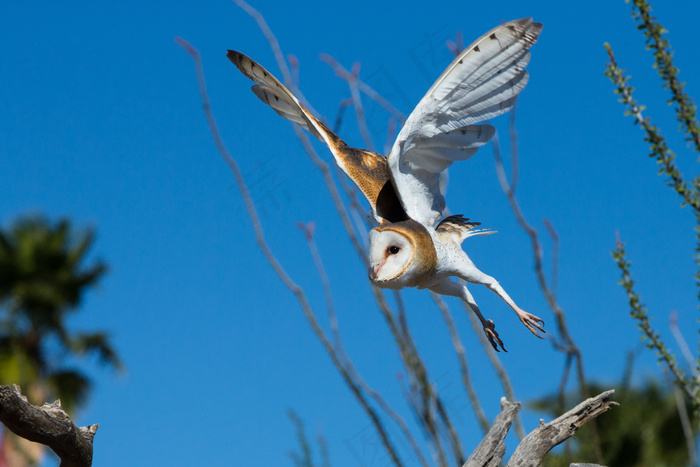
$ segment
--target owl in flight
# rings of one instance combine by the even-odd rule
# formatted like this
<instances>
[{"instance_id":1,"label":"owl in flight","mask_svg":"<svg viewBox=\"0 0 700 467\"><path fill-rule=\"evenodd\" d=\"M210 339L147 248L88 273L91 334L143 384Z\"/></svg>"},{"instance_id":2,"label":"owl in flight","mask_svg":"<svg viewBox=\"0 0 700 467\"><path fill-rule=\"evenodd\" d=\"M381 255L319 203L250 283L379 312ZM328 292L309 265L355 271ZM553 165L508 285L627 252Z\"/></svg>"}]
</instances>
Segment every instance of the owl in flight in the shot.
<instances>
[{"instance_id":1,"label":"owl in flight","mask_svg":"<svg viewBox=\"0 0 700 467\"><path fill-rule=\"evenodd\" d=\"M503 299L515 312L522 323L537 337L544 323L541 319L519 308L497 281L479 270L461 248L461 243L468 237L494 232L474 228L480 224L458 215L442 218L447 206L439 182L441 172L457 161L465 161L494 136L495 128L488 124L476 124L509 111L529 79L525 69L530 59L529 49L537 40L543 26L527 18L506 23L488 32L464 50L439 77L407 119L388 156L350 147L307 110L291 92L259 64L239 52L229 50L227 56L247 78L255 82L252 92L281 116L299 125L328 146L336 162L367 199L378 225L370 231L369 278L376 286L393 289L415 287L462 299L481 321L485 333L495 350L505 349L492 320L486 320L466 286L451 278L455 277L470 283L485 285Z\"/></svg>"}]
</instances>

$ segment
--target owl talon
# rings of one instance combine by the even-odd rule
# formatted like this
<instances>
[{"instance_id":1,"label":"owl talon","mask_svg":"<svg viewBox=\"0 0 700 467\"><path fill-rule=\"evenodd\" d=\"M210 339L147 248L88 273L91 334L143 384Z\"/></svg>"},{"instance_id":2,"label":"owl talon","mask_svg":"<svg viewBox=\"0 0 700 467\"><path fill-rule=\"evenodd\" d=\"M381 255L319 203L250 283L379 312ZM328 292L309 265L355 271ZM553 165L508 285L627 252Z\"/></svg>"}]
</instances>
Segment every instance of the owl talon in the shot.
<instances>
[{"instance_id":1,"label":"owl talon","mask_svg":"<svg viewBox=\"0 0 700 467\"><path fill-rule=\"evenodd\" d=\"M518 312L518 316L521 322L537 337L542 339L544 338L537 333L538 330L545 334L546 332L543 328L538 322L544 325L544 321L540 318L527 312L521 310Z\"/></svg>"},{"instance_id":2,"label":"owl talon","mask_svg":"<svg viewBox=\"0 0 700 467\"><path fill-rule=\"evenodd\" d=\"M495 330L495 323L490 319L484 322L484 331L489 341L494 349L499 353L499 346L503 351L507 352L498 334Z\"/></svg>"}]
</instances>

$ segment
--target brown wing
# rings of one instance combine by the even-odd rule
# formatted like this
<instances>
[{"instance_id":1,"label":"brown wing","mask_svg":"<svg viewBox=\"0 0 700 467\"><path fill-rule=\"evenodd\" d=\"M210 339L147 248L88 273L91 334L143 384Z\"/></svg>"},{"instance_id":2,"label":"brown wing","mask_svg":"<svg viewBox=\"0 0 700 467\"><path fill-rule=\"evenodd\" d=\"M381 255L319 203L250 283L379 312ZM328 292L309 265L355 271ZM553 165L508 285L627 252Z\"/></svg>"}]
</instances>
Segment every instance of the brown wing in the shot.
<instances>
[{"instance_id":1,"label":"brown wing","mask_svg":"<svg viewBox=\"0 0 700 467\"><path fill-rule=\"evenodd\" d=\"M383 155L350 147L308 111L288 89L270 73L250 58L238 52L229 50L226 55L244 75L256 83L251 89L260 99L271 107L281 116L298 124L327 145L339 167L357 186L369 202L374 216L378 223L395 222L408 219L402 207L390 178L387 160Z\"/></svg>"}]
</instances>

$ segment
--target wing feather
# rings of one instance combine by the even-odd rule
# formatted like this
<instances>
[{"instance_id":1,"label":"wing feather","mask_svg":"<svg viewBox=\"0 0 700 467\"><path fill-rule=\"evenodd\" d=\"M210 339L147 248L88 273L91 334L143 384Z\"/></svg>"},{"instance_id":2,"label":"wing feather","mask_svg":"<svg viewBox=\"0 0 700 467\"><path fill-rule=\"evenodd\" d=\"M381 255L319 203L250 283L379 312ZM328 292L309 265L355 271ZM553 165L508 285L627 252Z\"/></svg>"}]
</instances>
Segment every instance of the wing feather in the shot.
<instances>
[{"instance_id":1,"label":"wing feather","mask_svg":"<svg viewBox=\"0 0 700 467\"><path fill-rule=\"evenodd\" d=\"M442 216L445 205L444 196L437 181L441 172L455 161L467 160L494 135L491 125L479 125L477 130L471 130L475 124L497 116L509 110L530 78L524 69L530 61L529 49L537 40L543 26L526 18L506 23L488 32L463 51L435 82L408 118L388 156L389 169L401 203L409 216L425 225L433 226ZM466 140L462 145L458 141L461 135ZM473 141L474 135L479 133L480 137Z\"/></svg>"},{"instance_id":2,"label":"wing feather","mask_svg":"<svg viewBox=\"0 0 700 467\"><path fill-rule=\"evenodd\" d=\"M229 50L226 55L244 75L256 83L251 89L258 98L271 107L280 116L298 124L327 145L337 164L343 171L358 187L369 202L374 216L378 223L395 222L406 220L407 216L401 205L391 181L386 157L374 152L351 148L333 132L311 114L286 87L270 73L250 58L238 52Z\"/></svg>"}]
</instances>

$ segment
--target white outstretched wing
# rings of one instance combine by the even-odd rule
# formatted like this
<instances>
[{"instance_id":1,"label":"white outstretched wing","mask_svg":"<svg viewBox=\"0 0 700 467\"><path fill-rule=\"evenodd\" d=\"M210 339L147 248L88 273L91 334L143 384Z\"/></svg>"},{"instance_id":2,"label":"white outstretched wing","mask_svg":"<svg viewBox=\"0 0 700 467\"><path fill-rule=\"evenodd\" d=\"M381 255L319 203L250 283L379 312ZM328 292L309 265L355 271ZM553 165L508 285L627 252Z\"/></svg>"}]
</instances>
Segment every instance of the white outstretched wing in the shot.
<instances>
[{"instance_id":1,"label":"white outstretched wing","mask_svg":"<svg viewBox=\"0 0 700 467\"><path fill-rule=\"evenodd\" d=\"M394 184L404 209L411 218L425 225L433 225L441 219L445 204L444 196L439 187L439 174L454 162L467 159L492 138L495 129L489 124L475 125L509 110L528 81L528 74L524 69L530 58L529 49L537 40L543 26L526 18L506 23L488 32L463 51L442 74L412 112L398 136L388 157L388 162Z\"/></svg>"}]
</instances>

